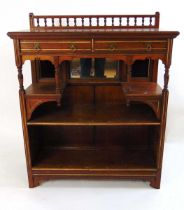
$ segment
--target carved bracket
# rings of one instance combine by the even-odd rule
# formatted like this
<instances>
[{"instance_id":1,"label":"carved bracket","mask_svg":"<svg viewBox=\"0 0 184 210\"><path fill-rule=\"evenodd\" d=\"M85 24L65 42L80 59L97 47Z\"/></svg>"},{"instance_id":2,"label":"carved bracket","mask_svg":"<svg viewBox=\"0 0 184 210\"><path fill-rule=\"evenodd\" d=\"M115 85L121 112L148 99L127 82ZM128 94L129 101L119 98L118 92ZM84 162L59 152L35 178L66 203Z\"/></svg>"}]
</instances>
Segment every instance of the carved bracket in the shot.
<instances>
[{"instance_id":1,"label":"carved bracket","mask_svg":"<svg viewBox=\"0 0 184 210\"><path fill-rule=\"evenodd\" d=\"M37 60L47 60L50 61L54 66L55 61L54 63L54 57L52 56L43 55L39 55L35 54L36 55L22 55L22 63L24 64L26 60L34 60L32 61Z\"/></svg>"},{"instance_id":2,"label":"carved bracket","mask_svg":"<svg viewBox=\"0 0 184 210\"><path fill-rule=\"evenodd\" d=\"M39 98L37 97L38 98L30 97L26 97L26 108L27 120L31 120L30 119L32 115L32 114L37 107L42 104L46 102L56 101L58 105L59 104L62 102L60 102L61 100L61 95L55 95L51 97L45 96L40 96Z\"/></svg>"},{"instance_id":3,"label":"carved bracket","mask_svg":"<svg viewBox=\"0 0 184 210\"><path fill-rule=\"evenodd\" d=\"M132 64L137 60L143 60L147 59L156 60L161 60L164 65L166 62L166 56L163 54L144 54L142 55L134 55L132 58Z\"/></svg>"},{"instance_id":4,"label":"carved bracket","mask_svg":"<svg viewBox=\"0 0 184 210\"><path fill-rule=\"evenodd\" d=\"M127 82L129 83L122 83L122 89L125 96L127 106L129 106L131 101L134 101L144 103L150 106L154 112L157 118L160 119L161 117L161 106L162 90L159 85L153 82L146 82L142 84L133 82L132 83Z\"/></svg>"},{"instance_id":5,"label":"carved bracket","mask_svg":"<svg viewBox=\"0 0 184 210\"><path fill-rule=\"evenodd\" d=\"M145 99L135 99L137 98L133 99L134 98L130 99L126 98L126 102L127 106L130 106L130 102L132 101L139 102L146 104L151 107L155 114L158 120L159 119L161 118L161 100L157 99L153 100Z\"/></svg>"}]
</instances>

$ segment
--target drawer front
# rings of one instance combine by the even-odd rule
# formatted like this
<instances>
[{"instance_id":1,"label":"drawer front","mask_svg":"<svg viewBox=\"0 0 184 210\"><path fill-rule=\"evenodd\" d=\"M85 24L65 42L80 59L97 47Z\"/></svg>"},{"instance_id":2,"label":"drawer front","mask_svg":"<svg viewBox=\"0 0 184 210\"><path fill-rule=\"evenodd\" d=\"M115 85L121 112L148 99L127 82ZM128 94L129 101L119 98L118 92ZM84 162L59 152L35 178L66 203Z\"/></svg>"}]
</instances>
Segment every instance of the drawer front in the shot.
<instances>
[{"instance_id":1,"label":"drawer front","mask_svg":"<svg viewBox=\"0 0 184 210\"><path fill-rule=\"evenodd\" d=\"M57 53L72 54L83 53L81 54L89 53L89 54L93 53L98 54L113 54L121 53L125 54L146 53L165 53L167 50L167 41L161 40L155 40L151 41L147 40L143 41L135 40L126 41L128 40L97 40L85 39L83 40L70 39L66 40L23 40L20 42L21 52L22 54L37 53Z\"/></svg>"},{"instance_id":2,"label":"drawer front","mask_svg":"<svg viewBox=\"0 0 184 210\"><path fill-rule=\"evenodd\" d=\"M159 41L161 40L155 41L157 40L152 41L146 40L146 41L132 40L128 41L118 40L97 40L95 41L94 42L94 52L103 53L135 53L162 53L166 52L167 48L167 41Z\"/></svg>"},{"instance_id":3,"label":"drawer front","mask_svg":"<svg viewBox=\"0 0 184 210\"><path fill-rule=\"evenodd\" d=\"M56 40L44 40L23 40L20 42L21 52L22 54L27 53L55 53L60 52L69 54L74 53L81 52L85 53L87 52L91 52L91 40L73 40L69 39L71 40L60 40L62 41Z\"/></svg>"}]
</instances>

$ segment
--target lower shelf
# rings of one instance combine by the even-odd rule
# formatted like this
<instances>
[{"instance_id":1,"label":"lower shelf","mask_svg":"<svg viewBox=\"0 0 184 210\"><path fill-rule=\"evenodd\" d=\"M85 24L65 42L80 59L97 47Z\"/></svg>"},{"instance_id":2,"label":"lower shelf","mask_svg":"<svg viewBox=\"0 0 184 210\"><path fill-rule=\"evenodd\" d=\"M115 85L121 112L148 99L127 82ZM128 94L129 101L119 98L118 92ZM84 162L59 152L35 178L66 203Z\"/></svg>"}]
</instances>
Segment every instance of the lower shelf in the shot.
<instances>
[{"instance_id":1,"label":"lower shelf","mask_svg":"<svg viewBox=\"0 0 184 210\"><path fill-rule=\"evenodd\" d=\"M159 125L160 121L156 117L153 112L151 108L144 104L132 104L129 108L124 104L100 104L96 105L92 104L85 104L75 105L71 106L62 104L61 107L56 107L56 103L47 103L39 107L32 116L31 120L27 122L27 125L85 125L143 125Z\"/></svg>"},{"instance_id":2,"label":"lower shelf","mask_svg":"<svg viewBox=\"0 0 184 210\"><path fill-rule=\"evenodd\" d=\"M34 172L34 170L38 171L43 172L43 170L47 171L54 170L58 171L59 170L71 172L81 171L85 172L90 172L111 171L111 172L116 171L124 171L128 170L137 171L156 171L156 163L152 149L148 148L126 149L119 148L109 149L100 148L96 149L90 148L89 149L85 148L85 149L80 148L78 149L42 149L32 168Z\"/></svg>"}]
</instances>

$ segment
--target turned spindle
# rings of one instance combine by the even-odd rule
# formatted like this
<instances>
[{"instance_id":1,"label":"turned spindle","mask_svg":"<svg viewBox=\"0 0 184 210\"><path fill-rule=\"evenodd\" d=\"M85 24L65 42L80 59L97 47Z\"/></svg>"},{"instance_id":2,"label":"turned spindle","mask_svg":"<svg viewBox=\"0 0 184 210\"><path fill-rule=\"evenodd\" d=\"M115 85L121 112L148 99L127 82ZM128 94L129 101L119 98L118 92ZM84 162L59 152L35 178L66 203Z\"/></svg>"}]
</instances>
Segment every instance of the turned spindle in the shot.
<instances>
[{"instance_id":1,"label":"turned spindle","mask_svg":"<svg viewBox=\"0 0 184 210\"><path fill-rule=\"evenodd\" d=\"M119 26L122 26L122 19L123 18L119 17Z\"/></svg>"},{"instance_id":2,"label":"turned spindle","mask_svg":"<svg viewBox=\"0 0 184 210\"><path fill-rule=\"evenodd\" d=\"M168 89L169 75L169 66L165 65L165 69L164 78L164 90L167 91Z\"/></svg>"},{"instance_id":3,"label":"turned spindle","mask_svg":"<svg viewBox=\"0 0 184 210\"><path fill-rule=\"evenodd\" d=\"M127 26L129 26L129 23L130 19L131 18L127 17Z\"/></svg>"},{"instance_id":4,"label":"turned spindle","mask_svg":"<svg viewBox=\"0 0 184 210\"><path fill-rule=\"evenodd\" d=\"M54 18L52 18L52 27L54 27Z\"/></svg>"},{"instance_id":5,"label":"turned spindle","mask_svg":"<svg viewBox=\"0 0 184 210\"><path fill-rule=\"evenodd\" d=\"M62 18L59 18L59 25L62 26Z\"/></svg>"},{"instance_id":6,"label":"turned spindle","mask_svg":"<svg viewBox=\"0 0 184 210\"><path fill-rule=\"evenodd\" d=\"M19 90L24 90L23 81L22 67L22 65L17 67L18 71L18 76L19 86Z\"/></svg>"},{"instance_id":7,"label":"turned spindle","mask_svg":"<svg viewBox=\"0 0 184 210\"><path fill-rule=\"evenodd\" d=\"M37 27L40 27L39 22L39 18L37 18Z\"/></svg>"},{"instance_id":8,"label":"turned spindle","mask_svg":"<svg viewBox=\"0 0 184 210\"><path fill-rule=\"evenodd\" d=\"M77 25L77 21L75 17L74 19L74 25L76 28Z\"/></svg>"},{"instance_id":9,"label":"turned spindle","mask_svg":"<svg viewBox=\"0 0 184 210\"><path fill-rule=\"evenodd\" d=\"M134 26L137 26L137 17L134 17Z\"/></svg>"},{"instance_id":10,"label":"turned spindle","mask_svg":"<svg viewBox=\"0 0 184 210\"><path fill-rule=\"evenodd\" d=\"M44 18L44 22L46 28L47 26L47 18Z\"/></svg>"},{"instance_id":11,"label":"turned spindle","mask_svg":"<svg viewBox=\"0 0 184 210\"><path fill-rule=\"evenodd\" d=\"M82 27L84 27L84 18L81 18L82 22Z\"/></svg>"},{"instance_id":12,"label":"turned spindle","mask_svg":"<svg viewBox=\"0 0 184 210\"><path fill-rule=\"evenodd\" d=\"M114 17L112 17L112 26L114 26Z\"/></svg>"},{"instance_id":13,"label":"turned spindle","mask_svg":"<svg viewBox=\"0 0 184 210\"><path fill-rule=\"evenodd\" d=\"M69 27L69 18L66 18L67 23L67 27Z\"/></svg>"},{"instance_id":14,"label":"turned spindle","mask_svg":"<svg viewBox=\"0 0 184 210\"><path fill-rule=\"evenodd\" d=\"M99 18L97 16L97 26L99 26Z\"/></svg>"}]
</instances>

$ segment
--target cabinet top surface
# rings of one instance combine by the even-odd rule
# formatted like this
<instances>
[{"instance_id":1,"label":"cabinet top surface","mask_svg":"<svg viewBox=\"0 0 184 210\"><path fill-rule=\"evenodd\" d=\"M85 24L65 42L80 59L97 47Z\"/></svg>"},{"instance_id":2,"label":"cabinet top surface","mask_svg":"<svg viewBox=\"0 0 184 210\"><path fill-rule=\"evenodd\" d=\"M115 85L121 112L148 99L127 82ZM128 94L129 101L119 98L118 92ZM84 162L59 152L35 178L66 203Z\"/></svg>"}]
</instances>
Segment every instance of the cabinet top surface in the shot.
<instances>
[{"instance_id":1,"label":"cabinet top surface","mask_svg":"<svg viewBox=\"0 0 184 210\"><path fill-rule=\"evenodd\" d=\"M69 36L109 36L113 35L116 36L120 35L122 38L127 37L133 38L134 37L145 37L145 36L149 37L154 36L152 37L170 38L174 38L179 35L179 31L168 31L156 29L119 29L115 28L117 29L37 29L8 32L8 36L14 39L25 37L48 37L49 39L49 36L58 37L58 38L66 35Z\"/></svg>"}]
</instances>

